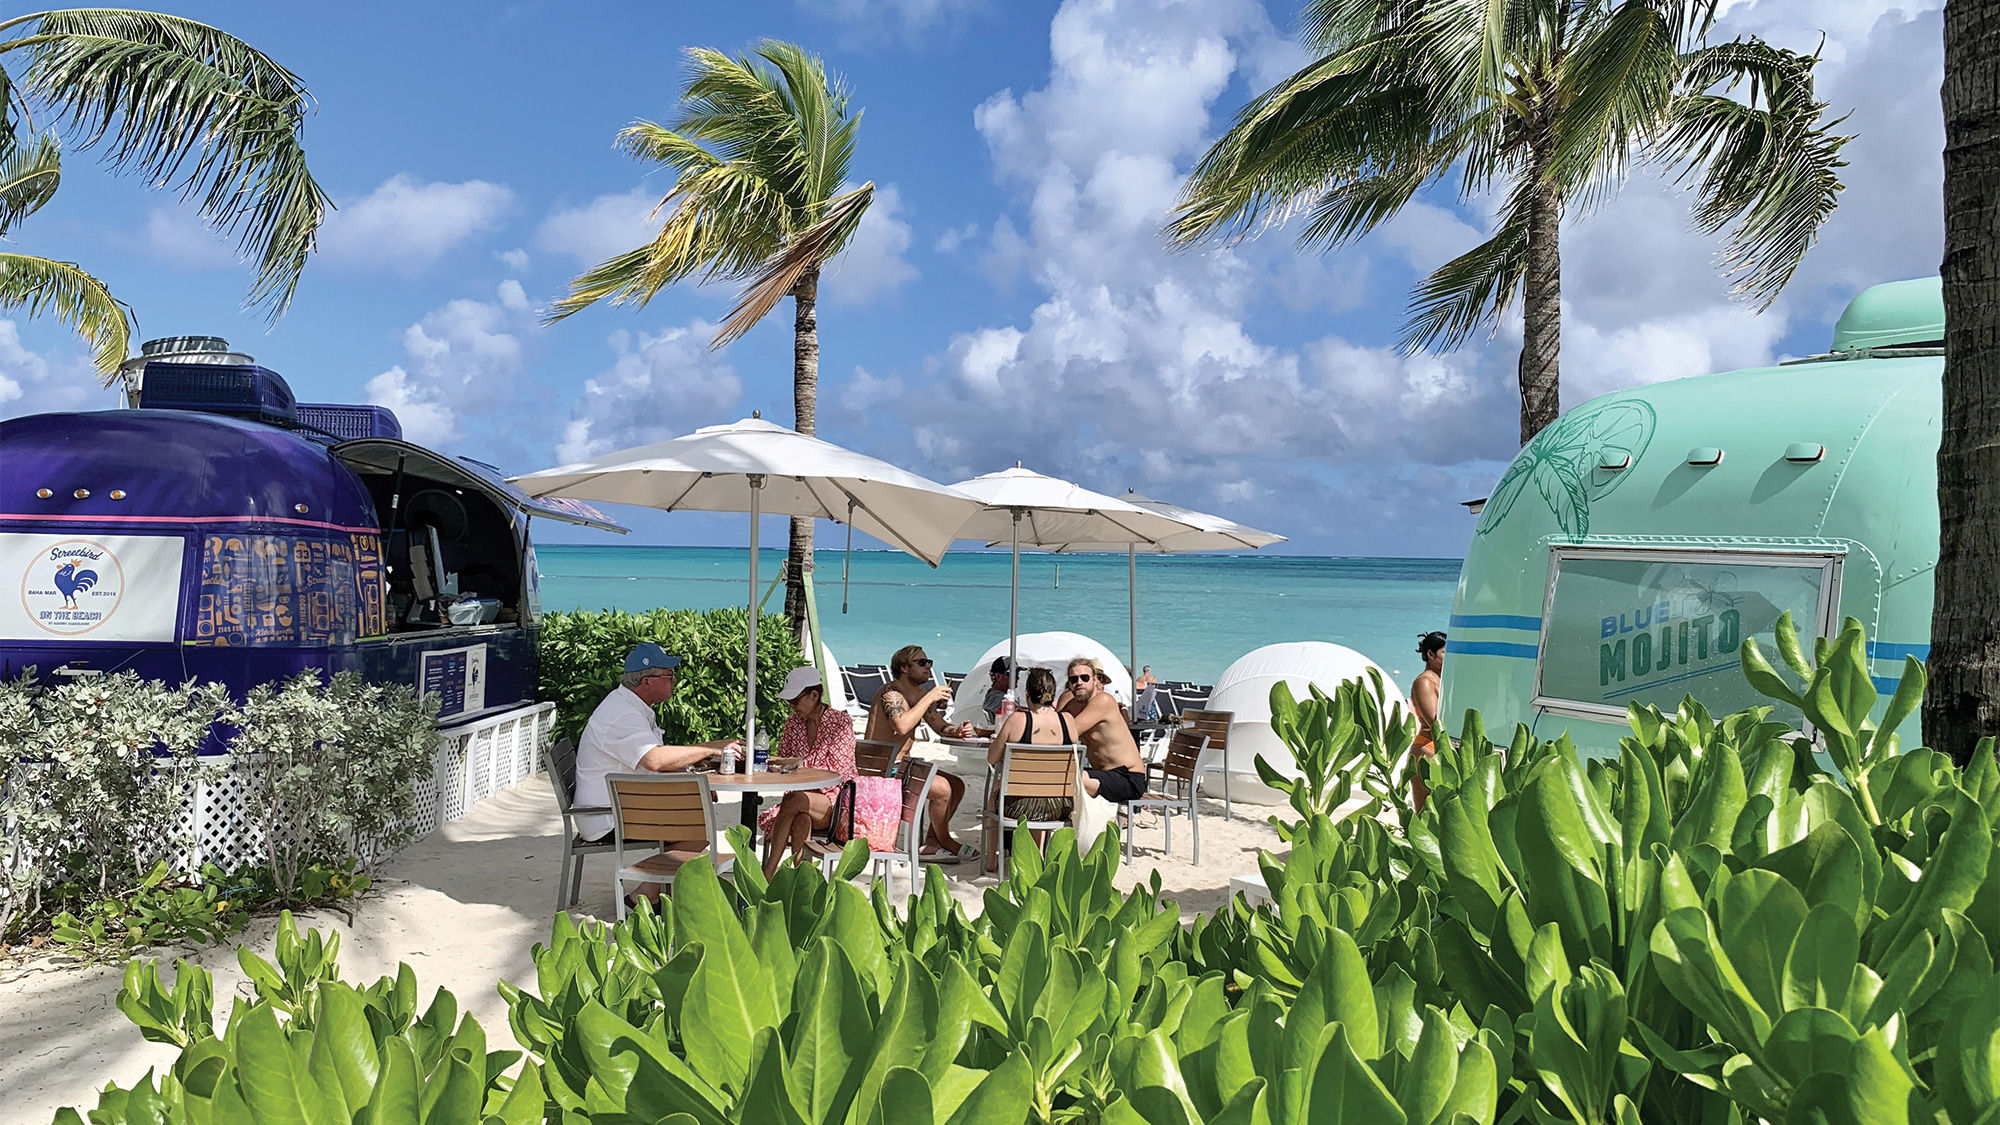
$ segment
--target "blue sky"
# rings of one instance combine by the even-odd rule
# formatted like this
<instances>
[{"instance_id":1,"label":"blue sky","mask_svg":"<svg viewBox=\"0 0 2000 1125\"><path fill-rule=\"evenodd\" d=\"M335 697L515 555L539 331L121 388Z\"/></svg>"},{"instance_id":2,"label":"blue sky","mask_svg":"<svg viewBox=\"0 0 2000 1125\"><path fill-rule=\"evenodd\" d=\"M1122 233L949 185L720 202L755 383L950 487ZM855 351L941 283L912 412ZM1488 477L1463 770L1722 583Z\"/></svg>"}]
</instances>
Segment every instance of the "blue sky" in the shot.
<instances>
[{"instance_id":1,"label":"blue sky","mask_svg":"<svg viewBox=\"0 0 2000 1125\"><path fill-rule=\"evenodd\" d=\"M15 232L18 250L81 262L137 311L141 336L217 333L285 375L303 400L379 402L396 408L410 435L523 472L749 415L790 419L790 304L723 352L706 346L732 295L719 287L670 290L643 310L597 308L545 329L537 314L586 265L642 241L665 179L613 149L615 132L634 118L670 118L690 44L741 52L765 36L796 40L823 54L866 111L853 173L879 185L869 224L822 286L820 434L948 482L1019 461L1111 493L1130 487L1291 536L1283 550L1340 555L1459 555L1473 524L1456 502L1482 495L1514 450L1516 325L1453 356L1398 356L1393 343L1411 282L1481 238L1490 203L1434 190L1363 244L1329 255L1299 251L1282 229L1233 248L1170 254L1156 234L1183 175L1246 99L1302 63L1292 3L1172 0L752 0L734 4L354 3L329 9L232 2L157 5L239 34L303 76L321 104L305 135L312 168L339 204L290 313L273 328L239 306L250 275L175 199L71 152L57 199ZM1790 290L1764 313L1729 300L1712 243L1687 229L1684 195L1642 167L1614 202L1565 226L1565 408L1612 388L1822 351L1841 304L1863 284L1936 272L1940 243L1939 14L1934 5L1758 0L1726 7L1722 28L1822 52L1821 93L1854 130L1842 207ZM62 328L0 317L0 415L114 406ZM640 542L741 544L741 517L635 513ZM606 541L551 529L546 540Z\"/></svg>"}]
</instances>

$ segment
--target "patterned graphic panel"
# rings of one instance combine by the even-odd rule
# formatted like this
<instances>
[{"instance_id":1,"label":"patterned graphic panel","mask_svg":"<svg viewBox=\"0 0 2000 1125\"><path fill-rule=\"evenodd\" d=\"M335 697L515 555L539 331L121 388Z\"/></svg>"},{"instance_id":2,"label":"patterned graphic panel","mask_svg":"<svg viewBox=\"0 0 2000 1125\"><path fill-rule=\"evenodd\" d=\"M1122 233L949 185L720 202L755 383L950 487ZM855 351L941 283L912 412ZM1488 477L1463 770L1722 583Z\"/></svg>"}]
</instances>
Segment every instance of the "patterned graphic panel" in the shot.
<instances>
[{"instance_id":1,"label":"patterned graphic panel","mask_svg":"<svg viewBox=\"0 0 2000 1125\"><path fill-rule=\"evenodd\" d=\"M219 646L344 644L385 632L385 595L379 536L352 532L340 539L268 534L211 534L203 538L201 573L188 643Z\"/></svg>"}]
</instances>

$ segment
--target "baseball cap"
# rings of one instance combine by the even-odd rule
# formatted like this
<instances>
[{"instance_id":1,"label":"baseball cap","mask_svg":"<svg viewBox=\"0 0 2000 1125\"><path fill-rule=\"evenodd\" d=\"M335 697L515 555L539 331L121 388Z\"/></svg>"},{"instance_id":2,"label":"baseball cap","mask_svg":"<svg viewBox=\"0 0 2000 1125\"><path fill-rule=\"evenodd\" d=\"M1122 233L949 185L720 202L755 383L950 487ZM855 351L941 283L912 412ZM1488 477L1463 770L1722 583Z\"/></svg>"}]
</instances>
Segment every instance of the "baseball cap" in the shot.
<instances>
[{"instance_id":1,"label":"baseball cap","mask_svg":"<svg viewBox=\"0 0 2000 1125\"><path fill-rule=\"evenodd\" d=\"M816 667L809 665L793 669L789 672L779 693L781 699L788 702L793 701L806 690L822 686L821 677Z\"/></svg>"},{"instance_id":2,"label":"baseball cap","mask_svg":"<svg viewBox=\"0 0 2000 1125\"><path fill-rule=\"evenodd\" d=\"M999 675L1008 674L1010 671L1006 657L995 658L989 669L989 675Z\"/></svg>"},{"instance_id":3,"label":"baseball cap","mask_svg":"<svg viewBox=\"0 0 2000 1125\"><path fill-rule=\"evenodd\" d=\"M654 669L673 669L679 667L682 662L679 656L668 653L657 644L652 642L641 642L632 649L625 660L624 670L628 673Z\"/></svg>"}]
</instances>

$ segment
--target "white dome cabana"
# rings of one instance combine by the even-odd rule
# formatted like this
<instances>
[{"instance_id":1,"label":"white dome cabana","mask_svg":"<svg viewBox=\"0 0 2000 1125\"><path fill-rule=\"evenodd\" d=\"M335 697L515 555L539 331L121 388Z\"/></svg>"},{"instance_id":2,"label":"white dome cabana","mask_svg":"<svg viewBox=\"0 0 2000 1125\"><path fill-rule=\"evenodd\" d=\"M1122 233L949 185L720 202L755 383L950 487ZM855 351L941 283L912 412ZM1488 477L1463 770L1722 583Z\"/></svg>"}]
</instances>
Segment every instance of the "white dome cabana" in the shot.
<instances>
[{"instance_id":1,"label":"white dome cabana","mask_svg":"<svg viewBox=\"0 0 2000 1125\"><path fill-rule=\"evenodd\" d=\"M1207 706L1210 710L1233 712L1226 767L1231 773L1232 796L1257 804L1283 804L1285 795L1262 784L1254 762L1260 754L1278 771L1297 776L1293 755L1271 728L1270 696L1273 685L1283 681L1296 699L1308 699L1310 684L1331 696L1344 681L1365 680L1370 667L1381 671L1386 692L1385 709L1400 705L1406 715L1411 708L1401 689L1379 665L1355 650L1328 642L1289 642L1265 646L1249 652L1227 667L1213 687Z\"/></svg>"}]
</instances>

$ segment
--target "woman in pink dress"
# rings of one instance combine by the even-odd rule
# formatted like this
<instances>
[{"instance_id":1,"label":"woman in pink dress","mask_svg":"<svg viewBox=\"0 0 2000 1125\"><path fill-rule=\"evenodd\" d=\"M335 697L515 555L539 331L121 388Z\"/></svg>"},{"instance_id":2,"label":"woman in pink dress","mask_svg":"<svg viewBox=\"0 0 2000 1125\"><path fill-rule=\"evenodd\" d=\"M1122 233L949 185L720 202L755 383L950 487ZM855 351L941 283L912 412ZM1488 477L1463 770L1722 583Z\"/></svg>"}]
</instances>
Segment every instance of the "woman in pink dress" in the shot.
<instances>
[{"instance_id":1,"label":"woman in pink dress","mask_svg":"<svg viewBox=\"0 0 2000 1125\"><path fill-rule=\"evenodd\" d=\"M856 798L853 824L854 836L866 839L875 850L893 850L902 811L901 783L896 779L857 775L853 723L847 713L825 704L822 681L815 667L807 666L792 670L779 694L791 705L792 713L784 723L774 754L802 759L801 767L827 770L854 784ZM799 855L813 831L831 825L840 785L789 793L777 808L765 810L759 817L760 827L770 845L765 865L766 878L773 876L787 849Z\"/></svg>"}]
</instances>

